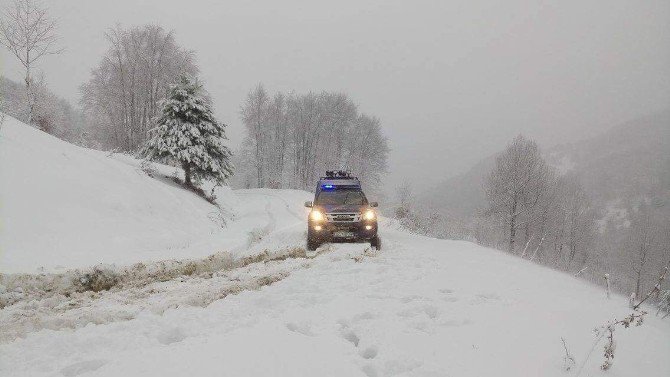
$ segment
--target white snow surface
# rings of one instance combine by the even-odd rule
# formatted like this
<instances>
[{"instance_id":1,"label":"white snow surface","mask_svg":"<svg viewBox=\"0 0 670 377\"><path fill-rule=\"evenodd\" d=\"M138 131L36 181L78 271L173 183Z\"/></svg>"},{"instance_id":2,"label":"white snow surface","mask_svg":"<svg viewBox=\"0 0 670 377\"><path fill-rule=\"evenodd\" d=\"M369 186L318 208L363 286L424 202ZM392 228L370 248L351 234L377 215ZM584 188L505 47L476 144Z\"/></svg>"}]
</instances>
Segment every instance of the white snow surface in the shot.
<instances>
[{"instance_id":1,"label":"white snow surface","mask_svg":"<svg viewBox=\"0 0 670 377\"><path fill-rule=\"evenodd\" d=\"M4 274L0 294L15 300L0 310L0 376L543 376L571 376L587 359L581 376L670 376L670 322L649 314L642 326L616 330L616 357L610 371L601 371L603 343L597 344L587 360L594 341L593 328L630 313L626 298L615 295L607 301L604 289L496 250L461 241L438 240L409 234L387 219L381 219L382 251L372 251L367 244L324 245L313 254L304 253L306 211L301 204L310 194L291 190L218 190L220 209L162 179L148 177L132 158L115 156L71 146L11 120L0 131L0 157L3 210L2 267L5 272L30 272L40 267L53 274ZM65 292L55 285L47 292L34 282L60 280L63 286L76 274L71 268L82 269L102 262L123 281L106 292ZM568 372L563 370L563 336L577 364ZM224 213L225 227L210 218L213 211ZM191 262L194 267L191 273L178 273Z\"/></svg>"}]
</instances>

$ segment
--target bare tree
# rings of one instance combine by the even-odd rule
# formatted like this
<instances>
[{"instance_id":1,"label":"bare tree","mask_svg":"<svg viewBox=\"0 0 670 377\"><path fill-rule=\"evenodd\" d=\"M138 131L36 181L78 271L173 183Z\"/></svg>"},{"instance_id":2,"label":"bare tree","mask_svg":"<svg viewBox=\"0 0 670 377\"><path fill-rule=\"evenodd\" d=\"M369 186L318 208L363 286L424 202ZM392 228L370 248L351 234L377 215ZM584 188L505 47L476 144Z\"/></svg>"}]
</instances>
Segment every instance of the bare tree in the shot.
<instances>
[{"instance_id":1,"label":"bare tree","mask_svg":"<svg viewBox=\"0 0 670 377\"><path fill-rule=\"evenodd\" d=\"M630 238L630 246L632 250L631 257L631 266L634 271L634 275L635 285L634 289L635 297L639 297L643 288L644 278L647 272L647 268L654 244L656 235L656 228L648 209L642 206L639 210L632 222Z\"/></svg>"},{"instance_id":2,"label":"bare tree","mask_svg":"<svg viewBox=\"0 0 670 377\"><path fill-rule=\"evenodd\" d=\"M33 70L37 62L46 55L57 54L63 51L55 46L58 39L56 31L57 21L49 17L47 9L40 6L36 0L15 0L11 6L4 10L0 24L0 43L6 47L19 61L25 69L25 74L24 78L28 103L28 123L33 123L36 98L33 82Z\"/></svg>"},{"instance_id":3,"label":"bare tree","mask_svg":"<svg viewBox=\"0 0 670 377\"><path fill-rule=\"evenodd\" d=\"M565 260L565 269L572 267L579 271L585 265L588 257L588 250L592 245L595 233L595 216L590 199L577 177L569 175L562 177L557 182L557 194L554 199L555 205L553 211L555 217L552 226L554 233L554 249L556 253L554 260L554 266L559 268L561 259ZM564 245L568 248L566 257L561 256Z\"/></svg>"},{"instance_id":4,"label":"bare tree","mask_svg":"<svg viewBox=\"0 0 670 377\"><path fill-rule=\"evenodd\" d=\"M508 248L510 252L514 252L519 229L523 226L529 226L536 216L535 210L543 197L547 194L550 171L541 156L538 147L534 142L518 136L506 150L497 158L495 167L491 173L486 183L486 193L489 204L488 212L493 215L501 217L506 225L508 232ZM529 237L528 230L525 237Z\"/></svg>"},{"instance_id":5,"label":"bare tree","mask_svg":"<svg viewBox=\"0 0 670 377\"><path fill-rule=\"evenodd\" d=\"M399 220L406 218L410 215L413 197L411 184L409 182L405 182L396 188L396 197L397 205L394 211L394 217Z\"/></svg>"},{"instance_id":6,"label":"bare tree","mask_svg":"<svg viewBox=\"0 0 670 377\"><path fill-rule=\"evenodd\" d=\"M280 188L284 186L284 176L286 161L286 153L288 146L289 137L288 132L289 128L286 96L282 93L277 93L273 98L268 109L268 116L271 130L273 130L270 135L272 138L272 147L270 151L269 168L268 166L270 179L269 183L270 187L276 188Z\"/></svg>"},{"instance_id":7,"label":"bare tree","mask_svg":"<svg viewBox=\"0 0 670 377\"><path fill-rule=\"evenodd\" d=\"M183 74L194 76L198 73L192 52L181 48L177 45L173 34L158 26L147 25L126 30L118 26L105 33L110 46L97 67L92 70L90 80L81 86L81 103L87 116L96 129L96 134L106 147L116 148L128 151L134 151L148 139L147 133L153 126L153 120L158 112L158 102L166 96L170 84Z\"/></svg>"},{"instance_id":8,"label":"bare tree","mask_svg":"<svg viewBox=\"0 0 670 377\"><path fill-rule=\"evenodd\" d=\"M242 120L247 130L247 135L250 139L253 145L254 151L254 160L257 176L257 183L258 187L264 187L266 183L266 179L267 153L269 149L268 143L272 130L269 129L268 119L269 97L262 84L258 84L255 88L250 91L248 95L245 103L241 110Z\"/></svg>"}]
</instances>

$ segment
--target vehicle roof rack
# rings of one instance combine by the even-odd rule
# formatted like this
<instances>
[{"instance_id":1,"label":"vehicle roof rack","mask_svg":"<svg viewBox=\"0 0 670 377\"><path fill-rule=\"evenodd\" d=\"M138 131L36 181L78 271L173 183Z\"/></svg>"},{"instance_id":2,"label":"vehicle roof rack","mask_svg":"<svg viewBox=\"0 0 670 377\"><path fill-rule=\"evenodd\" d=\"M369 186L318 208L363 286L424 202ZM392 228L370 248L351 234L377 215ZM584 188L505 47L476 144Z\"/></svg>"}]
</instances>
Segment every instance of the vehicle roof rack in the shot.
<instances>
[{"instance_id":1,"label":"vehicle roof rack","mask_svg":"<svg viewBox=\"0 0 670 377\"><path fill-rule=\"evenodd\" d=\"M320 178L321 179L326 179L330 180L335 179L357 179L356 177L352 177L350 172L349 171L341 170L336 171L334 170L328 170L330 171L326 171L326 175L325 176Z\"/></svg>"}]
</instances>

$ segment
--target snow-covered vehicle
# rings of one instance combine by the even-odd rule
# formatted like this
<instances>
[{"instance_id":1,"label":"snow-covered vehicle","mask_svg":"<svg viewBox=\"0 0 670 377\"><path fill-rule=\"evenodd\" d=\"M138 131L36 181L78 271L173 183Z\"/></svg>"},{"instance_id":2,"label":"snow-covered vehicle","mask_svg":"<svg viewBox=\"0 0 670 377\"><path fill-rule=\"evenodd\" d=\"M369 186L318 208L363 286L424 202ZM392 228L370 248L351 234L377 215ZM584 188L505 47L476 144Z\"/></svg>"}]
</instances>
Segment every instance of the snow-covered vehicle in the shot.
<instances>
[{"instance_id":1,"label":"snow-covered vehicle","mask_svg":"<svg viewBox=\"0 0 670 377\"><path fill-rule=\"evenodd\" d=\"M327 171L326 176L320 178L316 188L314 202L305 202L305 206L311 209L308 218L308 225L307 246L308 250L316 250L323 242L370 242L371 246L377 250L381 250L381 240L378 234L377 214L374 208L378 206L377 202L369 202L362 189L359 179L344 171Z\"/></svg>"}]
</instances>

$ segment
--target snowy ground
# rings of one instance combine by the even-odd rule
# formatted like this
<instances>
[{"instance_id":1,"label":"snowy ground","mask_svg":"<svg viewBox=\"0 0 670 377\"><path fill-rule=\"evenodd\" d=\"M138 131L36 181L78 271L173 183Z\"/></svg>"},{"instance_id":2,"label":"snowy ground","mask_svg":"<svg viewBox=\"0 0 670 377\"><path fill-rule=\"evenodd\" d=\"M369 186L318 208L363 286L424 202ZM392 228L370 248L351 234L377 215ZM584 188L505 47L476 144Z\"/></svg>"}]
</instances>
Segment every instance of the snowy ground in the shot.
<instances>
[{"instance_id":1,"label":"snowy ground","mask_svg":"<svg viewBox=\"0 0 670 377\"><path fill-rule=\"evenodd\" d=\"M219 190L226 223L193 235L188 232L169 235L171 245L179 245L179 237L187 237L182 246L160 250L159 222L137 232L119 225L118 232L129 239L97 243L91 235L76 236L70 227L50 229L47 222L38 219L42 232L29 232L15 215L24 211L57 220L53 207L67 215L69 205L79 209L77 199L61 192L76 180L76 172L63 182L55 183L56 195L45 188L29 192L29 196L51 195L34 203L15 192L15 184L28 190L30 183L8 183L5 179L19 173L7 170L7 161L21 150L8 141L35 137L17 128L3 128L0 143L3 213L7 229L19 229L20 235L3 233L2 271L0 297L0 372L1 376L354 376L573 376L594 344L593 328L629 313L625 297L615 296L608 301L602 288L496 251L465 242L438 240L409 234L382 220L383 251L374 253L364 244L326 245L309 255L304 249L306 192L279 190ZM85 218L63 220L82 227L97 215L121 220L137 211L136 226L157 216L172 216L165 233L176 232L190 221L205 225L214 206L189 193L137 171L136 161L77 148L66 154L84 166L100 163L108 172L85 184L86 189L107 190L108 199L101 202L92 197L80 198L104 213L76 212ZM616 357L611 371L600 371L603 343L596 345L581 376L670 376L670 321L657 318L651 313L642 326L616 330ZM110 291L81 291L81 280L94 264L103 262L100 275L114 278ZM68 166L55 150L39 172L57 180L48 165L55 164L67 172ZM563 337L577 362L570 373L563 371ZM138 195L134 205L113 210L116 197L127 199ZM186 218L180 206L170 207L171 199L188 207L195 219ZM157 201L151 217L144 203L150 195ZM115 232L92 230L100 239L109 240ZM48 237L65 237L63 243L42 239ZM64 244L71 245L78 254L71 256ZM23 204L7 203L9 194ZM45 273L31 273L43 266Z\"/></svg>"}]
</instances>

